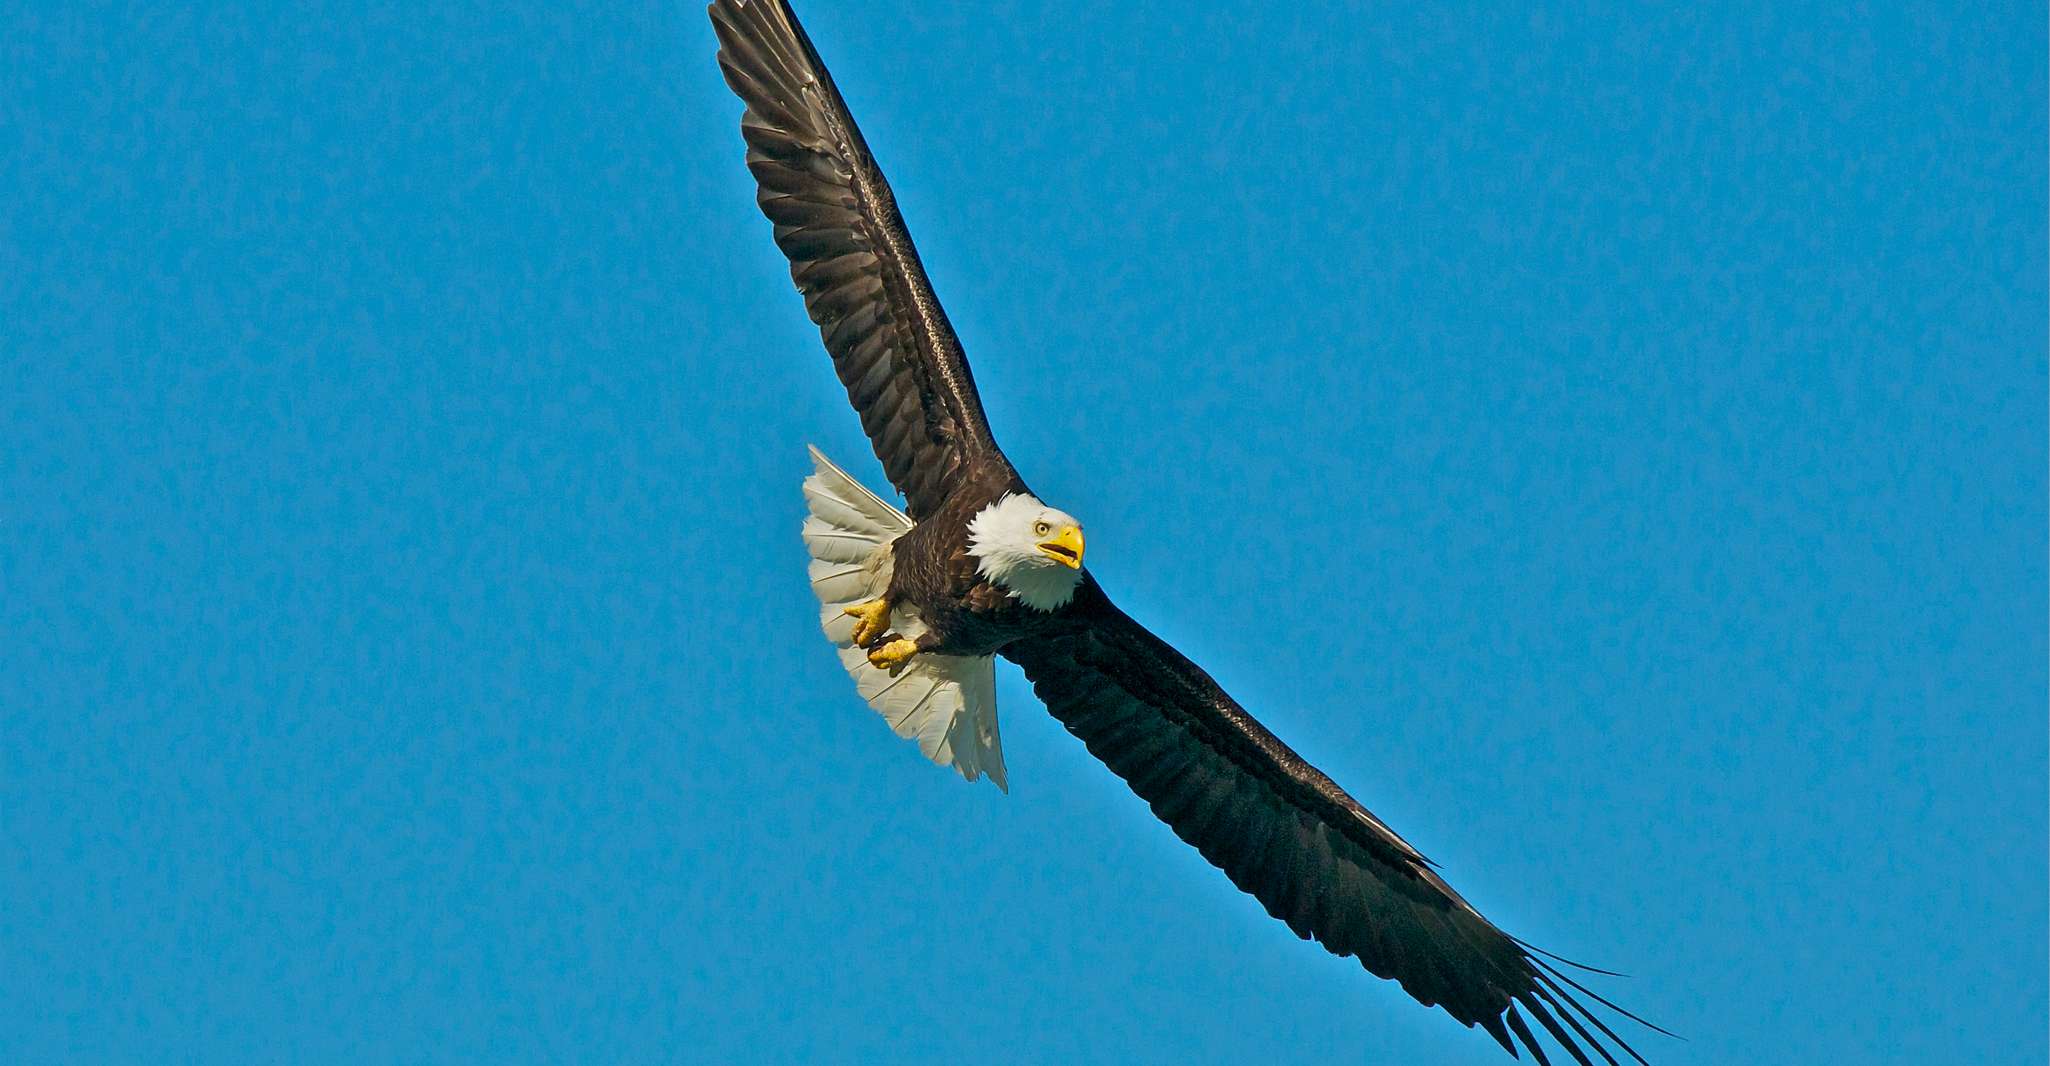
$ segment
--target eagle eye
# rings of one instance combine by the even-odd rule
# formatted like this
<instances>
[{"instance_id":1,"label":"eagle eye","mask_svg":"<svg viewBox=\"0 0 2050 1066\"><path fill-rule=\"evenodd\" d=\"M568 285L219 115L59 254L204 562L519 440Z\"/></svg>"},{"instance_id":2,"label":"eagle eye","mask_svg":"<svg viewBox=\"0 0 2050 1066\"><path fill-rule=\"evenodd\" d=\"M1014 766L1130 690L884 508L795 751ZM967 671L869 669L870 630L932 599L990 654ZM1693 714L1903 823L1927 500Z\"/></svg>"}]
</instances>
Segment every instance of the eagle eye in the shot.
<instances>
[{"instance_id":1,"label":"eagle eye","mask_svg":"<svg viewBox=\"0 0 2050 1066\"><path fill-rule=\"evenodd\" d=\"M1037 521L1034 526L1034 531L1035 535L1044 536L1050 532L1051 527L1046 521Z\"/></svg>"}]
</instances>

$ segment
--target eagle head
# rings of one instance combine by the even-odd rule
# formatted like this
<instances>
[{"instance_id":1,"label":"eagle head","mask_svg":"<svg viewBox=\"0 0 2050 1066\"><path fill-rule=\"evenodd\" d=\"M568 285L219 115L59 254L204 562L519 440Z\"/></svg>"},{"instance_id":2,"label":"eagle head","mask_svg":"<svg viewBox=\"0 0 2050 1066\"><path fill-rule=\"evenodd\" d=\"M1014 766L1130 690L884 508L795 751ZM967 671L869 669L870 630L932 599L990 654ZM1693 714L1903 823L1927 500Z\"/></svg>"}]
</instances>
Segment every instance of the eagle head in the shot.
<instances>
[{"instance_id":1,"label":"eagle head","mask_svg":"<svg viewBox=\"0 0 2050 1066\"><path fill-rule=\"evenodd\" d=\"M1068 603L1081 580L1084 540L1080 522L1066 513L1050 507L1030 494L1010 493L981 510L968 522L968 550L976 559L980 574L1030 607L1048 612Z\"/></svg>"}]
</instances>

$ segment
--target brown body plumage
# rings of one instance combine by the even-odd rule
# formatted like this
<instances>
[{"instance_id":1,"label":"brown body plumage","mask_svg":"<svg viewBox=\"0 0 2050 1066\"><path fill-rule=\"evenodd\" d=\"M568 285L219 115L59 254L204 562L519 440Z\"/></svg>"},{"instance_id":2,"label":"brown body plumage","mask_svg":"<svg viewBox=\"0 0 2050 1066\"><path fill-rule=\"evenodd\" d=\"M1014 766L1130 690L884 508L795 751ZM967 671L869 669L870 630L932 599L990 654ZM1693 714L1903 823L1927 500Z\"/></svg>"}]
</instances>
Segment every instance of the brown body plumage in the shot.
<instances>
[{"instance_id":1,"label":"brown body plumage","mask_svg":"<svg viewBox=\"0 0 2050 1066\"><path fill-rule=\"evenodd\" d=\"M979 572L979 562L969 549L966 523L1005 492L963 491L957 499L949 499L931 518L921 521L893 547L894 567L888 598L916 609L933 637L922 649L938 654L983 656L996 654L1019 640L1070 631L1082 623L1075 617L1073 604L1046 612L1029 606Z\"/></svg>"}]
</instances>

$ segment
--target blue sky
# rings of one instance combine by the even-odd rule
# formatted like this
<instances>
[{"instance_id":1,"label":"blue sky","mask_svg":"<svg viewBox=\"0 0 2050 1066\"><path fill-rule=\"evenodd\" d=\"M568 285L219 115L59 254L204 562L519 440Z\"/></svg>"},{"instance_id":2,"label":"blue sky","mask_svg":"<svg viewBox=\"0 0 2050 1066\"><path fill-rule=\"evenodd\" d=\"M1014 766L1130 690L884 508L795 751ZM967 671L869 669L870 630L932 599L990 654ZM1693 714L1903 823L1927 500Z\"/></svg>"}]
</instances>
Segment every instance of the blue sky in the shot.
<instances>
[{"instance_id":1,"label":"blue sky","mask_svg":"<svg viewBox=\"0 0 2050 1066\"><path fill-rule=\"evenodd\" d=\"M1496 1062L1493 1044L1287 933L1163 828L1003 671L1009 797L928 765L863 709L817 631L797 533L806 441L879 480L760 216L699 5L329 4L212 9L29 4L0 40L0 987L0 1055L9 1061ZM2043 5L1724 4L1668 13L1605 5L810 4L801 10L882 160L974 365L999 437L1039 493L1088 523L1092 569L1113 594L1433 858L1484 913L1540 945L1634 975L1599 987L1690 1039L1637 1041L1658 1063L2041 1063L2046 1056L2045 30Z\"/></svg>"}]
</instances>

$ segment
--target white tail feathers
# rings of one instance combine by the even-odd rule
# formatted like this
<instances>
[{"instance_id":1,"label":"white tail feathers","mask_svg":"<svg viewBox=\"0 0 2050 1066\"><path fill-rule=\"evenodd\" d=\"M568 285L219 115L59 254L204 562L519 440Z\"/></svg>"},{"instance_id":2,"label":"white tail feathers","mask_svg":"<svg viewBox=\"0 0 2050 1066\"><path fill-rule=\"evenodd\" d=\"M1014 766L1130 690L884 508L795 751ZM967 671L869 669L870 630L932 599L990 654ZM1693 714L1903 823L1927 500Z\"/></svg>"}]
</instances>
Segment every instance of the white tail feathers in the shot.
<instances>
[{"instance_id":1,"label":"white tail feathers","mask_svg":"<svg viewBox=\"0 0 2050 1066\"><path fill-rule=\"evenodd\" d=\"M821 602L821 625L865 701L887 721L898 736L916 741L924 755L938 764L952 766L970 782L985 774L1001 789L1008 790L997 725L992 658L919 654L894 676L867 663L865 651L851 643L855 620L843 608L880 597L891 581L891 544L914 524L907 516L867 489L811 447L815 471L803 484L809 512L802 534L812 560L809 567L812 588ZM892 630L915 640L926 629L914 610L901 606L892 611Z\"/></svg>"}]
</instances>

